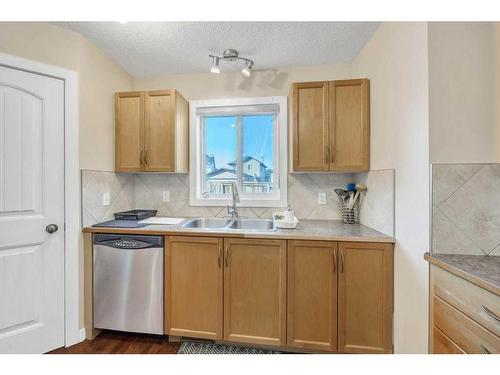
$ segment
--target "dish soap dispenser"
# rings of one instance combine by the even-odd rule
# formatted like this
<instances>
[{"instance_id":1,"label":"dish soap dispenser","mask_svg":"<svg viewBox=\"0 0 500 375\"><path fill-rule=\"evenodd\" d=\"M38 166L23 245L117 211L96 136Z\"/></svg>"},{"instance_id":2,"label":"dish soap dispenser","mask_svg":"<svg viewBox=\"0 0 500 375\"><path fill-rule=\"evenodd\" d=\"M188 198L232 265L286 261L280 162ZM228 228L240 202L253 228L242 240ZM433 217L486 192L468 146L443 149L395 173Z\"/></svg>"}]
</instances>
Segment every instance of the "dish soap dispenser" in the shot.
<instances>
[{"instance_id":1,"label":"dish soap dispenser","mask_svg":"<svg viewBox=\"0 0 500 375\"><path fill-rule=\"evenodd\" d=\"M293 222L295 218L294 213L291 209L290 205L288 205L288 207L286 211L284 211L284 221L289 222Z\"/></svg>"}]
</instances>

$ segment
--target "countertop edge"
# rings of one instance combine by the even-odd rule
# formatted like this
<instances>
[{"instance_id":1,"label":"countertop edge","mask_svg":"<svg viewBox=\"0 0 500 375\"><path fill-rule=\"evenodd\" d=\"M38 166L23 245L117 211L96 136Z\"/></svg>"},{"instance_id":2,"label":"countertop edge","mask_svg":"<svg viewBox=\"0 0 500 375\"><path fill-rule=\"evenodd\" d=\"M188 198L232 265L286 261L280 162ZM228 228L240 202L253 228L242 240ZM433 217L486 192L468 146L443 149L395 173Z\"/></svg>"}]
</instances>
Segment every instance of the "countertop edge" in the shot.
<instances>
[{"instance_id":1,"label":"countertop edge","mask_svg":"<svg viewBox=\"0 0 500 375\"><path fill-rule=\"evenodd\" d=\"M84 227L82 230L83 233L100 233L123 234L159 235L197 236L214 237L251 238L297 240L307 240L349 242L395 243L395 239L389 236L385 237L361 236L330 236L295 234L277 233L269 233L257 232L259 233L203 231L169 230L159 230L149 229L145 230L141 228L116 228L94 227Z\"/></svg>"},{"instance_id":2,"label":"countertop edge","mask_svg":"<svg viewBox=\"0 0 500 375\"><path fill-rule=\"evenodd\" d=\"M491 292L500 297L500 288L497 286L481 278L471 274L454 266L449 264L434 257L427 251L424 255L424 259L428 261L429 263L439 267L440 268L464 279L478 286Z\"/></svg>"}]
</instances>

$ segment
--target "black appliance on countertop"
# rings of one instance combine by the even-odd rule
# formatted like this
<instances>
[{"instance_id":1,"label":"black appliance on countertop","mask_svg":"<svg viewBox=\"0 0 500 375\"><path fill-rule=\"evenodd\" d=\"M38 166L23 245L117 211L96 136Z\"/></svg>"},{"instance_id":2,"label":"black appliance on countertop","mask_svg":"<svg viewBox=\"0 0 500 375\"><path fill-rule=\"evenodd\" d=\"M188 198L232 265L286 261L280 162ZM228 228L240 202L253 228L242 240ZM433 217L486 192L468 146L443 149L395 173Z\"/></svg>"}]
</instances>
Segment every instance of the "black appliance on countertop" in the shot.
<instances>
[{"instance_id":1,"label":"black appliance on countertop","mask_svg":"<svg viewBox=\"0 0 500 375\"><path fill-rule=\"evenodd\" d=\"M136 209L132 210L114 213L115 219L100 223L94 224L93 227L125 228L139 228L147 226L149 224L140 224L137 222L146 219L150 217L156 216L157 210Z\"/></svg>"}]
</instances>

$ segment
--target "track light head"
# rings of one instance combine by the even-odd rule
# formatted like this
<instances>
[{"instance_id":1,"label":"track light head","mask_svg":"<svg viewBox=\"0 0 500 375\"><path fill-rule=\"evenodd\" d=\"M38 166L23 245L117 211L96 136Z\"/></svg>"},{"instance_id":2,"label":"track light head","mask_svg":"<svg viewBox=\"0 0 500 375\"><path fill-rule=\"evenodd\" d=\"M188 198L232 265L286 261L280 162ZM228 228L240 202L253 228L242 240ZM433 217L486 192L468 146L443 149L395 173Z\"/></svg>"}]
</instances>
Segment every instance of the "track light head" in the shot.
<instances>
[{"instance_id":1,"label":"track light head","mask_svg":"<svg viewBox=\"0 0 500 375\"><path fill-rule=\"evenodd\" d=\"M246 63L245 69L244 67L241 71L241 72L245 77L249 77L251 74L253 66L253 62L249 60Z\"/></svg>"},{"instance_id":2,"label":"track light head","mask_svg":"<svg viewBox=\"0 0 500 375\"><path fill-rule=\"evenodd\" d=\"M210 72L212 73L219 74L220 72L219 61L219 57L213 56L212 57L212 66Z\"/></svg>"}]
</instances>

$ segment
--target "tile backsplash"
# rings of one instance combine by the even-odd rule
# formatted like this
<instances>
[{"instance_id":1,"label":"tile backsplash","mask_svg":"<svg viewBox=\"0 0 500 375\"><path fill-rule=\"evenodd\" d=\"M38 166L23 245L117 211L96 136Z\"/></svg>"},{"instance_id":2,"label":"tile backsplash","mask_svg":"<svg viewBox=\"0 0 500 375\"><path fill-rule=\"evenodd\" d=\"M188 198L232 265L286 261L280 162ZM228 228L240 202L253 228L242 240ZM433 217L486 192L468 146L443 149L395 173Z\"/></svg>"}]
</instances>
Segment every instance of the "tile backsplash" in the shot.
<instances>
[{"instance_id":1,"label":"tile backsplash","mask_svg":"<svg viewBox=\"0 0 500 375\"><path fill-rule=\"evenodd\" d=\"M500 255L500 164L441 164L432 166L432 252L450 254L491 255Z\"/></svg>"},{"instance_id":2,"label":"tile backsplash","mask_svg":"<svg viewBox=\"0 0 500 375\"><path fill-rule=\"evenodd\" d=\"M116 211L136 208L157 209L159 216L200 217L222 217L227 215L226 207L201 207L189 205L189 176L185 174L135 174L82 170L82 222L84 226L111 219ZM289 203L299 219L320 219L341 220L337 197L333 190L338 187L343 187L349 182L365 183L368 187L368 192L362 196L360 203L360 222L389 235L393 235L394 223L394 169L355 174L309 173L288 174L288 197ZM280 211L284 208L250 208L242 207L238 209L241 216L252 218L272 218L272 211ZM326 192L327 200L325 205L317 205L318 192ZM110 206L102 206L102 195L105 191L110 193ZM170 191L170 202L163 202L161 193L166 190Z\"/></svg>"}]
</instances>

